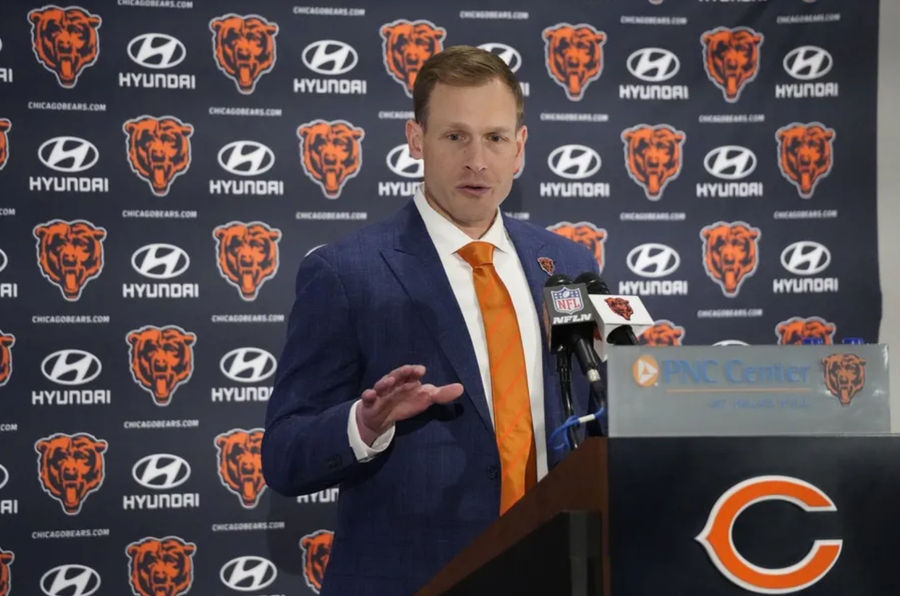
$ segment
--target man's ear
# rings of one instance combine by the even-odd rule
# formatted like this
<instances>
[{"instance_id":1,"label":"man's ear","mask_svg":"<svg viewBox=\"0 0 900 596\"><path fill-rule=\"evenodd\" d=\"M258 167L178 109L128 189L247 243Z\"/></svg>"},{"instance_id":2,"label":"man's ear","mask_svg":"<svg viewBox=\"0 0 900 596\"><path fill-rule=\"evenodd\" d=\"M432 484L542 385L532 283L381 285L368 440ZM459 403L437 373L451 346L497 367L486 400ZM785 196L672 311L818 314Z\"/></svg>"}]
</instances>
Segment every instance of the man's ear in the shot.
<instances>
[{"instance_id":1,"label":"man's ear","mask_svg":"<svg viewBox=\"0 0 900 596\"><path fill-rule=\"evenodd\" d=\"M405 132L409 148L410 155L415 159L423 159L423 146L424 128L417 122L411 119L406 122Z\"/></svg>"},{"instance_id":2,"label":"man's ear","mask_svg":"<svg viewBox=\"0 0 900 596\"><path fill-rule=\"evenodd\" d=\"M523 125L516 131L515 139L516 137L516 166L515 171L517 172L524 166L524 149L528 134L527 126Z\"/></svg>"}]
</instances>

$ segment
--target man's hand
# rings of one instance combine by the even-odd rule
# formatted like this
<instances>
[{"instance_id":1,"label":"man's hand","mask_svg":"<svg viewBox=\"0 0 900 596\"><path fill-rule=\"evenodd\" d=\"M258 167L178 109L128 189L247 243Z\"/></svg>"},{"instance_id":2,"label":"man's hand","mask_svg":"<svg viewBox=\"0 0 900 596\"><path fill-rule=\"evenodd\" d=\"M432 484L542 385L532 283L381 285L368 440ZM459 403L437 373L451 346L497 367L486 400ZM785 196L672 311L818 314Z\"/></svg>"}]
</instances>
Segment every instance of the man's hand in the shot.
<instances>
[{"instance_id":1,"label":"man's hand","mask_svg":"<svg viewBox=\"0 0 900 596\"><path fill-rule=\"evenodd\" d=\"M361 401L356 410L356 420L362 440L370 446L375 439L397 421L408 419L420 413L435 403L447 403L462 395L464 388L459 382L437 387L431 384L422 384L421 380L427 370L424 365L403 365L390 372L361 394Z\"/></svg>"}]
</instances>

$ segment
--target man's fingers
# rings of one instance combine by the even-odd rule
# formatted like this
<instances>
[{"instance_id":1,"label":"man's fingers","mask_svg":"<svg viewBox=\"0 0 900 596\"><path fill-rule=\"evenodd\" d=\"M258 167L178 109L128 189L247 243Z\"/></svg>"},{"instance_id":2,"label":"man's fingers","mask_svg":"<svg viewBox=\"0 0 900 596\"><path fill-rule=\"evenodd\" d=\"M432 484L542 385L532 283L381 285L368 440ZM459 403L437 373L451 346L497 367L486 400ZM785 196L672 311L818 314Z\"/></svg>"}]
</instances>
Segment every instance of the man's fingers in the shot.
<instances>
[{"instance_id":1,"label":"man's fingers","mask_svg":"<svg viewBox=\"0 0 900 596\"><path fill-rule=\"evenodd\" d=\"M455 383L437 387L430 385L422 385L429 396L430 400L434 403L444 404L454 400L461 396L464 391L463 385L459 383Z\"/></svg>"}]
</instances>

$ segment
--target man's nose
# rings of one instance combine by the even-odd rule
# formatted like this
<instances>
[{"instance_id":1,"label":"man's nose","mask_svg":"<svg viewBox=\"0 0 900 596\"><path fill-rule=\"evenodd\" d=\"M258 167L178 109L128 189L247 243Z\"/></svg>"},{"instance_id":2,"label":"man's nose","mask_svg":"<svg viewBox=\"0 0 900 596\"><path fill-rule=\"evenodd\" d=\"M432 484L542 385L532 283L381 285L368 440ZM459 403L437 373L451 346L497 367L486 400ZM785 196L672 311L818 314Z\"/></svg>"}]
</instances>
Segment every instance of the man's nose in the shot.
<instances>
[{"instance_id":1,"label":"man's nose","mask_svg":"<svg viewBox=\"0 0 900 596\"><path fill-rule=\"evenodd\" d=\"M465 167L476 172L480 172L486 169L486 151L482 143L478 141L470 142L465 149Z\"/></svg>"}]
</instances>

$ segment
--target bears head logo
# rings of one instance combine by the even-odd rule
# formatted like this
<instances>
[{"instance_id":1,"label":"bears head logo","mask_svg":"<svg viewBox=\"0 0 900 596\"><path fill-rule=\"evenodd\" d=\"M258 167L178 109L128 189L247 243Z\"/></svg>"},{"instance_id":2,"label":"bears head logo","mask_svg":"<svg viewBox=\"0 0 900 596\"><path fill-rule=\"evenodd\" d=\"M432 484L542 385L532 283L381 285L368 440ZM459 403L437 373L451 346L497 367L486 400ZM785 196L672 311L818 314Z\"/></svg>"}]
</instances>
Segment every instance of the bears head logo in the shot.
<instances>
[{"instance_id":1,"label":"bears head logo","mask_svg":"<svg viewBox=\"0 0 900 596\"><path fill-rule=\"evenodd\" d=\"M103 454L107 449L108 443L87 433L69 434L58 433L35 441L35 449L38 454L38 474L43 489L46 493L60 502L64 512L70 515L78 514L87 496L101 487L105 477L105 467Z\"/></svg>"},{"instance_id":2,"label":"bears head logo","mask_svg":"<svg viewBox=\"0 0 900 596\"><path fill-rule=\"evenodd\" d=\"M802 344L804 339L810 338L819 339L824 344L833 345L833 337L836 331L836 325L826 321L820 317L815 316L806 318L800 317L795 317L778 323L775 328L775 333L778 338L778 345L797 345Z\"/></svg>"},{"instance_id":3,"label":"bears head logo","mask_svg":"<svg viewBox=\"0 0 900 596\"><path fill-rule=\"evenodd\" d=\"M228 76L233 78L239 91L244 94L252 93L260 76L272 70L276 60L276 48L275 37L278 32L278 25L270 22L258 15L241 16L234 14L230 14L211 19L209 25L213 35L213 51L218 68Z\"/></svg>"},{"instance_id":4,"label":"bears head logo","mask_svg":"<svg viewBox=\"0 0 900 596\"><path fill-rule=\"evenodd\" d=\"M821 359L824 367L825 384L830 393L839 398L841 406L849 406L852 398L865 386L865 368L866 360L854 354L833 354Z\"/></svg>"},{"instance_id":5,"label":"bears head logo","mask_svg":"<svg viewBox=\"0 0 900 596\"><path fill-rule=\"evenodd\" d=\"M7 334L0 330L0 387L6 384L10 379L12 372L12 361L11 348L15 341L15 336L11 334Z\"/></svg>"},{"instance_id":6,"label":"bears head logo","mask_svg":"<svg viewBox=\"0 0 900 596\"><path fill-rule=\"evenodd\" d=\"M720 285L725 296L732 297L737 296L742 283L756 272L758 261L758 241L761 235L761 231L742 221L734 222L719 222L703 227L700 233L703 244L703 259L705 271L709 277Z\"/></svg>"},{"instance_id":7,"label":"bears head logo","mask_svg":"<svg viewBox=\"0 0 900 596\"><path fill-rule=\"evenodd\" d=\"M247 223L233 222L216 227L212 232L216 242L217 262L220 274L229 282L237 287L242 298L248 302L255 299L262 284L277 273L279 262L278 243L281 237L281 231L262 222L255 221Z\"/></svg>"},{"instance_id":8,"label":"bears head logo","mask_svg":"<svg viewBox=\"0 0 900 596\"><path fill-rule=\"evenodd\" d=\"M564 221L550 226L546 229L586 247L593 255L598 264L599 271L602 272L604 264L604 244L607 238L607 232L605 229L596 227L593 223L583 221L576 223L572 223Z\"/></svg>"},{"instance_id":9,"label":"bears head logo","mask_svg":"<svg viewBox=\"0 0 900 596\"><path fill-rule=\"evenodd\" d=\"M266 487L262 472L261 455L261 448L264 430L260 428L249 430L235 429L218 435L214 441L218 451L219 477L223 485L238 496L244 508L251 509L257 506L260 498Z\"/></svg>"},{"instance_id":10,"label":"bears head logo","mask_svg":"<svg viewBox=\"0 0 900 596\"><path fill-rule=\"evenodd\" d=\"M326 568L329 562L333 539L333 532L326 530L318 530L302 537L299 543L303 556L304 579L308 585L317 595L321 590Z\"/></svg>"},{"instance_id":11,"label":"bears head logo","mask_svg":"<svg viewBox=\"0 0 900 596\"><path fill-rule=\"evenodd\" d=\"M640 345L657 346L678 346L682 345L682 339L684 335L684 328L676 325L671 320L656 320L652 326L644 330L638 338Z\"/></svg>"},{"instance_id":12,"label":"bears head logo","mask_svg":"<svg viewBox=\"0 0 900 596\"><path fill-rule=\"evenodd\" d=\"M442 50L442 41L446 35L446 30L427 20L408 21L404 20L396 20L381 27L380 32L383 42L383 61L389 75L404 88L407 95L411 98L416 77L425 61Z\"/></svg>"},{"instance_id":13,"label":"bears head logo","mask_svg":"<svg viewBox=\"0 0 900 596\"><path fill-rule=\"evenodd\" d=\"M4 118L0 118L0 169L1 171L7 162L9 153L7 132L11 129L11 120Z\"/></svg>"},{"instance_id":14,"label":"bears head logo","mask_svg":"<svg viewBox=\"0 0 900 596\"><path fill-rule=\"evenodd\" d=\"M123 129L127 137L126 145L129 163L133 172L148 182L155 196L164 196L168 194L170 185L175 178L187 171L191 162L191 149L189 137L194 133L192 125L184 123L176 117L168 116L157 118L150 116L142 116L124 122Z\"/></svg>"},{"instance_id":15,"label":"bears head logo","mask_svg":"<svg viewBox=\"0 0 900 596\"><path fill-rule=\"evenodd\" d=\"M38 9L31 10L28 14L32 32L32 49L39 63L55 74L59 84L66 88L74 87L82 71L95 63L99 54L99 38L98 31L102 21L98 15L91 14L81 7L73 6L63 8L53 5L48 5Z\"/></svg>"},{"instance_id":16,"label":"bears head logo","mask_svg":"<svg viewBox=\"0 0 900 596\"><path fill-rule=\"evenodd\" d=\"M708 78L722 90L726 101L734 103L738 100L744 84L755 79L759 68L759 48L765 36L749 28L741 27L731 29L722 27L704 32L700 39L704 49L704 64Z\"/></svg>"},{"instance_id":17,"label":"bears head logo","mask_svg":"<svg viewBox=\"0 0 900 596\"><path fill-rule=\"evenodd\" d=\"M566 22L543 29L542 36L545 43L545 65L552 80L565 89L566 96L573 101L581 100L589 84L601 75L603 67L603 58L602 47L606 39L605 33L597 30L593 26L585 24L571 25Z\"/></svg>"},{"instance_id":18,"label":"bears head logo","mask_svg":"<svg viewBox=\"0 0 900 596\"><path fill-rule=\"evenodd\" d=\"M320 119L302 124L298 129L297 134L301 141L300 146L301 163L307 176L320 185L327 199L337 199L340 195L345 182L358 174L362 164L361 141L364 137L365 130L341 119L329 122Z\"/></svg>"},{"instance_id":19,"label":"bears head logo","mask_svg":"<svg viewBox=\"0 0 900 596\"><path fill-rule=\"evenodd\" d=\"M14 559L14 553L11 551L5 551L0 547L0 596L8 596L10 593L11 579L10 566Z\"/></svg>"},{"instance_id":20,"label":"bears head logo","mask_svg":"<svg viewBox=\"0 0 900 596\"><path fill-rule=\"evenodd\" d=\"M630 320L630 318L634 313L633 309L628 300L620 297L612 297L604 299L605 301L613 312L626 320Z\"/></svg>"},{"instance_id":21,"label":"bears head logo","mask_svg":"<svg viewBox=\"0 0 900 596\"><path fill-rule=\"evenodd\" d=\"M129 558L130 586L135 596L178 596L189 591L193 582L193 556L196 551L196 545L175 536L169 536L162 538L146 537L141 540L130 543L126 548L126 553Z\"/></svg>"},{"instance_id":22,"label":"bears head logo","mask_svg":"<svg viewBox=\"0 0 900 596\"><path fill-rule=\"evenodd\" d=\"M810 198L819 180L830 173L833 162L833 142L835 131L817 122L807 124L793 123L777 130L776 137L779 148L779 167L783 176L795 185L801 198Z\"/></svg>"},{"instance_id":23,"label":"bears head logo","mask_svg":"<svg viewBox=\"0 0 900 596\"><path fill-rule=\"evenodd\" d=\"M85 220L65 221L56 219L34 227L33 234L37 241L37 260L43 276L58 286L66 300L75 301L79 299L86 283L100 275L104 265L104 254L102 241L106 238L106 230Z\"/></svg>"},{"instance_id":24,"label":"bears head logo","mask_svg":"<svg viewBox=\"0 0 900 596\"><path fill-rule=\"evenodd\" d=\"M647 198L653 201L659 200L666 185L678 177L682 168L682 153L681 148L686 138L685 133L665 124L654 126L640 124L623 131L621 135L624 146L626 167L630 177L639 185L643 187Z\"/></svg>"},{"instance_id":25,"label":"bears head logo","mask_svg":"<svg viewBox=\"0 0 900 596\"><path fill-rule=\"evenodd\" d=\"M130 369L134 381L152 395L154 403L159 406L165 406L169 404L172 396L178 387L189 380L193 371L193 345L196 341L196 335L174 325L164 327L146 326L128 333L125 340L129 343Z\"/></svg>"}]
</instances>

